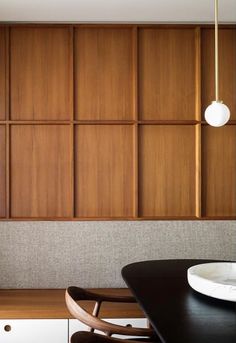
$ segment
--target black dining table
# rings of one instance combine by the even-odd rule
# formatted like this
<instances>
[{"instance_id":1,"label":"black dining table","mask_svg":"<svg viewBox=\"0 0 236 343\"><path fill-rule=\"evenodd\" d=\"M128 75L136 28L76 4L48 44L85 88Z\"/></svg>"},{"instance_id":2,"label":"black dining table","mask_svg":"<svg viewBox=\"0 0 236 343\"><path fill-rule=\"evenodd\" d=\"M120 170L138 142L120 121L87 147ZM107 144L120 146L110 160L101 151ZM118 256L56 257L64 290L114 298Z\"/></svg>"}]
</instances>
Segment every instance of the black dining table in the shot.
<instances>
[{"instance_id":1,"label":"black dining table","mask_svg":"<svg viewBox=\"0 0 236 343\"><path fill-rule=\"evenodd\" d=\"M206 296L195 291L188 285L187 278L187 269L194 265L202 263L213 262L212 260L154 260L134 263L126 266L122 270L122 274L123 278L143 310L160 339L164 343L236 343L236 303L217 299Z\"/></svg>"}]
</instances>

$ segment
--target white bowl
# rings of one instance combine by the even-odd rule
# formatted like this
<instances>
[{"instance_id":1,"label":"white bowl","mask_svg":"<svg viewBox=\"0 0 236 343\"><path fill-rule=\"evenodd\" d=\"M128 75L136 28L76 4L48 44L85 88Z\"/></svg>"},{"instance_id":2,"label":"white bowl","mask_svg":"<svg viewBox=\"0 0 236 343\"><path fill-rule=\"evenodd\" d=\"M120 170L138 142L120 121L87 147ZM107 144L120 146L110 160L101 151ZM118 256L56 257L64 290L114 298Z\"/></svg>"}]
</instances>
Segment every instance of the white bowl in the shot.
<instances>
[{"instance_id":1,"label":"white bowl","mask_svg":"<svg viewBox=\"0 0 236 343\"><path fill-rule=\"evenodd\" d=\"M236 302L236 262L232 263L228 262L214 262L212 263L206 263L193 266L188 269L187 276L189 285L196 291L208 296L224 300Z\"/></svg>"}]
</instances>

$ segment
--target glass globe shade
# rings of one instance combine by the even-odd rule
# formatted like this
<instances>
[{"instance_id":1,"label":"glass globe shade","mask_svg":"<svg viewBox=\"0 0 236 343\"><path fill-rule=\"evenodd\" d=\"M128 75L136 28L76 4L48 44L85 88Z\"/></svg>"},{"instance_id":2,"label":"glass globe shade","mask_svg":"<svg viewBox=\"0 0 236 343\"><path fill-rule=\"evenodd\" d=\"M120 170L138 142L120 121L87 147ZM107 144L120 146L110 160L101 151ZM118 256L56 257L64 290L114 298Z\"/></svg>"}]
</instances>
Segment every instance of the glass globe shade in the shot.
<instances>
[{"instance_id":1,"label":"glass globe shade","mask_svg":"<svg viewBox=\"0 0 236 343\"><path fill-rule=\"evenodd\" d=\"M214 101L213 101L211 105L208 106L205 112L205 118L208 124L215 127L220 127L226 124L228 121L230 117L230 111L228 107L224 104L222 102Z\"/></svg>"}]
</instances>

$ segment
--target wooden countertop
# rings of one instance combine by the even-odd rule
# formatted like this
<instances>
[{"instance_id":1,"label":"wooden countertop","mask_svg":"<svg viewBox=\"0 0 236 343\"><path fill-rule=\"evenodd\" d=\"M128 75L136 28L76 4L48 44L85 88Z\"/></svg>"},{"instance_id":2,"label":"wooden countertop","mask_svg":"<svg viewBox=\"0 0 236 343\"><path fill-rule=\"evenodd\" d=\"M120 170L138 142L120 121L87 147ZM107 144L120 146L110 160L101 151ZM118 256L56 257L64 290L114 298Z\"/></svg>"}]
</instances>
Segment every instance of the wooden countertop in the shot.
<instances>
[{"instance_id":1,"label":"wooden countertop","mask_svg":"<svg viewBox=\"0 0 236 343\"><path fill-rule=\"evenodd\" d=\"M63 289L37 289L8 290L0 289L0 319L59 319L72 318L66 307L64 298L65 290ZM145 317L137 304L125 304L103 303L100 313L100 317L107 318L120 318L124 317L129 318ZM94 291L102 293L127 295L131 292L127 289L94 289ZM92 308L91 302L84 302L83 303L85 309L90 311Z\"/></svg>"}]
</instances>

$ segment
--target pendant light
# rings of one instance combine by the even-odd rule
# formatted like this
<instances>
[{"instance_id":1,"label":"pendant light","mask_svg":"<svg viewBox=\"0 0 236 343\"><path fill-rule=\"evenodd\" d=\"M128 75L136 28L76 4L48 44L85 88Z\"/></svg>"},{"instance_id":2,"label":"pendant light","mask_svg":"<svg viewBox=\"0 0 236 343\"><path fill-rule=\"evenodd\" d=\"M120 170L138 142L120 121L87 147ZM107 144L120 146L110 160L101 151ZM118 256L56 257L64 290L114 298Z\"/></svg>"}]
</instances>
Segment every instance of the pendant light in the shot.
<instances>
[{"instance_id":1,"label":"pendant light","mask_svg":"<svg viewBox=\"0 0 236 343\"><path fill-rule=\"evenodd\" d=\"M212 126L216 127L220 127L226 124L228 121L230 117L230 111L228 107L224 104L223 105L223 101L219 100L219 60L218 55L219 57L218 44L218 0L215 0L215 101L213 101L211 105L208 106L205 112L205 118L207 123Z\"/></svg>"}]
</instances>

